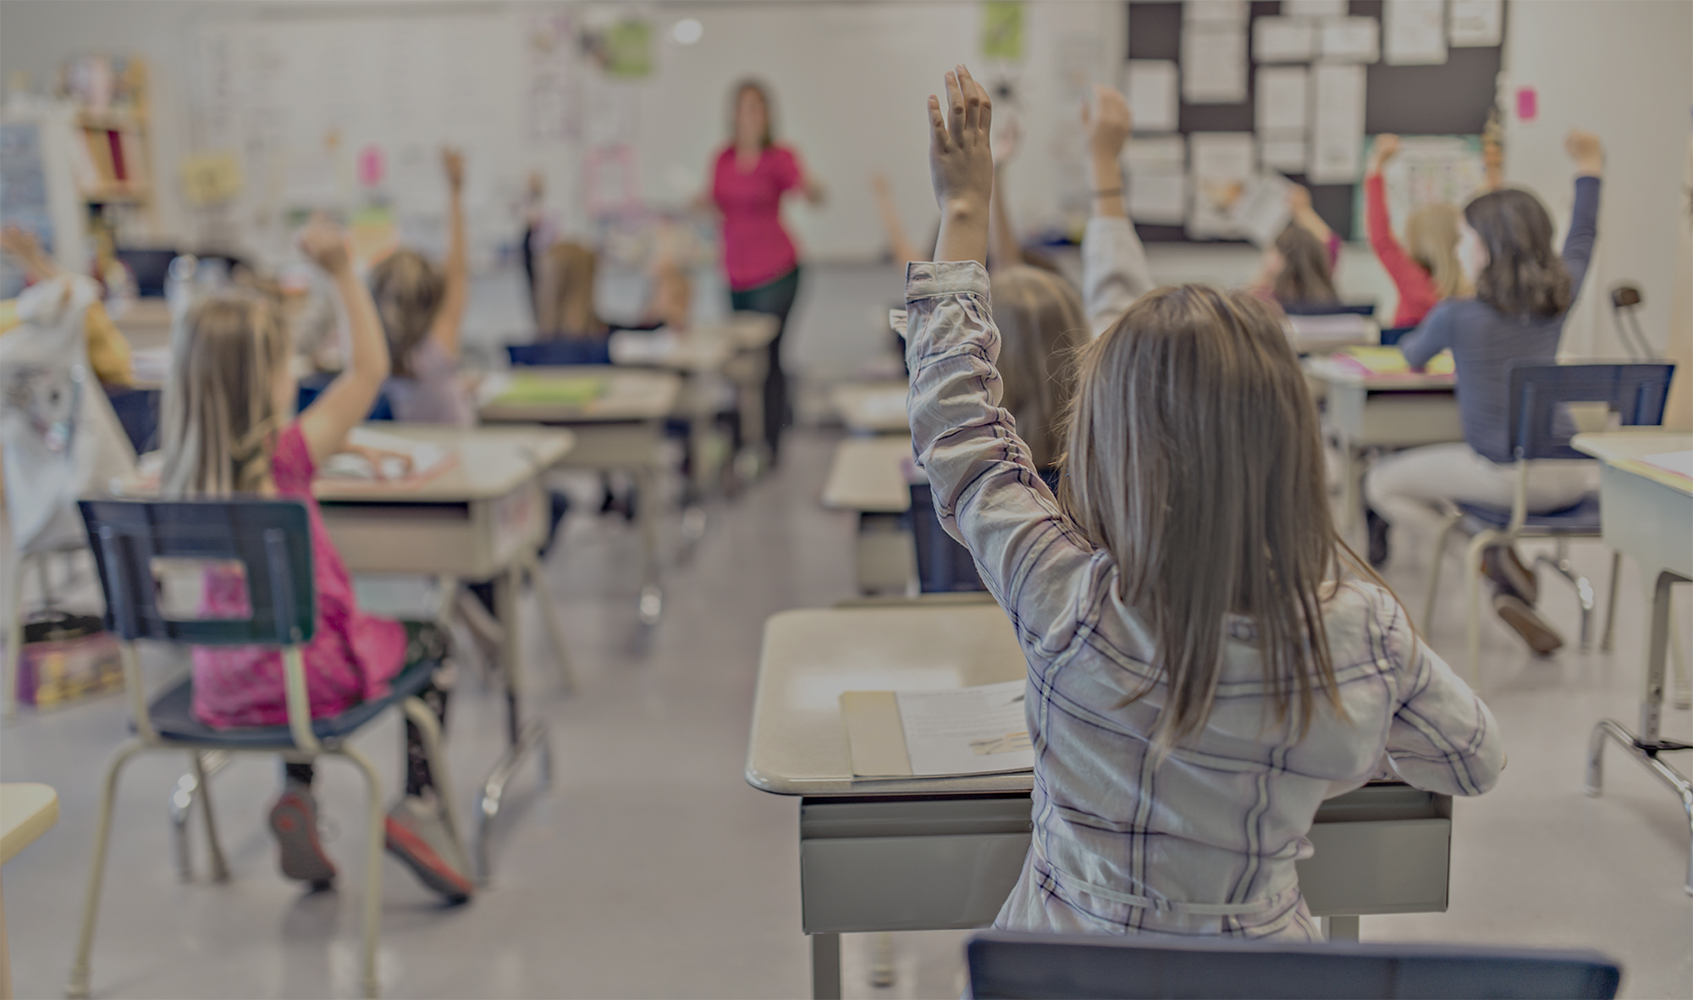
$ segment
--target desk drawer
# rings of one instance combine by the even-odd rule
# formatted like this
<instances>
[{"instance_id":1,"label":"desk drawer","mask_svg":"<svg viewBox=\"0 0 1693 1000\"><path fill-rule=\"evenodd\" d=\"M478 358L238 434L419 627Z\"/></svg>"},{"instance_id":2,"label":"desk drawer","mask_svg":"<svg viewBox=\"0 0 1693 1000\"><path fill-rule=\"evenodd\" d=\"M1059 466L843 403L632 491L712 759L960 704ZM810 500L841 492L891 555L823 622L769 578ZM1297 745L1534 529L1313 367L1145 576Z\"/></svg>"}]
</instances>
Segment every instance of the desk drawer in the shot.
<instances>
[{"instance_id":1,"label":"desk drawer","mask_svg":"<svg viewBox=\"0 0 1693 1000\"><path fill-rule=\"evenodd\" d=\"M1448 902L1451 819L1443 817L1321 823L1314 824L1309 837L1316 852L1313 857L1297 863L1300 887L1313 916L1446 911Z\"/></svg>"},{"instance_id":2,"label":"desk drawer","mask_svg":"<svg viewBox=\"0 0 1693 1000\"><path fill-rule=\"evenodd\" d=\"M801 840L802 922L805 933L974 928L990 925L1015 884L1030 843L1030 833L819 839Z\"/></svg>"}]
</instances>

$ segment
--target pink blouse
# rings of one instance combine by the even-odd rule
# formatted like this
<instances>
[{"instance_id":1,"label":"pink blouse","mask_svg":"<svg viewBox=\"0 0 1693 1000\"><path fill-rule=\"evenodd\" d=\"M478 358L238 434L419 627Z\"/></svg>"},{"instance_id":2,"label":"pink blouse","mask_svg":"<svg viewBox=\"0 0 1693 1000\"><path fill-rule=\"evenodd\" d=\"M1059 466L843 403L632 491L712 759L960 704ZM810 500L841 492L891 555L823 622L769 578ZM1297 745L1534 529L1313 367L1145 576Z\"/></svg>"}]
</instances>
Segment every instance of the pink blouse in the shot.
<instances>
[{"instance_id":1,"label":"pink blouse","mask_svg":"<svg viewBox=\"0 0 1693 1000\"><path fill-rule=\"evenodd\" d=\"M312 717L335 715L362 701L387 694L388 682L403 666L407 641L403 627L397 622L364 614L357 609L350 577L328 535L311 488L315 469L297 420L280 432L272 459L272 472L279 497L302 500L307 508L312 538L317 604L316 632L303 653ZM220 728L287 724L285 688L280 652L260 646L232 647L197 647L193 649L193 712L203 723ZM251 611L244 577L238 572L212 570L205 574L202 615L240 618Z\"/></svg>"},{"instance_id":2,"label":"pink blouse","mask_svg":"<svg viewBox=\"0 0 1693 1000\"><path fill-rule=\"evenodd\" d=\"M802 171L797 155L788 147L776 145L765 148L751 171L742 171L732 144L718 155L714 172L712 196L722 215L723 256L731 290L741 291L766 284L791 272L797 264L797 249L783 226L780 215L782 194L801 185Z\"/></svg>"}]
</instances>

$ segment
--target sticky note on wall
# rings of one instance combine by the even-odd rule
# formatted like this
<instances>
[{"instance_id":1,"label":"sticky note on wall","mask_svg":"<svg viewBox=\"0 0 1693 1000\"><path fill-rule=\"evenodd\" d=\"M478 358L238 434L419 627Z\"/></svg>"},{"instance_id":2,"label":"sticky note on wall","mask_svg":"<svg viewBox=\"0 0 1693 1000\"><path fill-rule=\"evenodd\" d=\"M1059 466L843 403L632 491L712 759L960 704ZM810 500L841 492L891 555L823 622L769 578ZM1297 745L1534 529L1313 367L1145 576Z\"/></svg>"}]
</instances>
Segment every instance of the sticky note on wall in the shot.
<instances>
[{"instance_id":1,"label":"sticky note on wall","mask_svg":"<svg viewBox=\"0 0 1693 1000\"><path fill-rule=\"evenodd\" d=\"M1516 112L1520 122L1532 122L1536 119L1538 110L1538 99L1537 90L1532 87L1522 87L1516 91Z\"/></svg>"}]
</instances>

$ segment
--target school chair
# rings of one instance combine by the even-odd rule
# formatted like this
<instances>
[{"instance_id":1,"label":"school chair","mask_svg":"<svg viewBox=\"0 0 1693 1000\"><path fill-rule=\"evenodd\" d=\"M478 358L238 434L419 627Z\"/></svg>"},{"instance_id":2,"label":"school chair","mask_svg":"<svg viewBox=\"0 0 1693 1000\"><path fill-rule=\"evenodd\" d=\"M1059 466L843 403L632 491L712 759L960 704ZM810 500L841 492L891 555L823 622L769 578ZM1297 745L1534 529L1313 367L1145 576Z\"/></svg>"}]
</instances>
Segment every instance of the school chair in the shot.
<instances>
[{"instance_id":1,"label":"school chair","mask_svg":"<svg viewBox=\"0 0 1693 1000\"><path fill-rule=\"evenodd\" d=\"M1403 338L1416 330L1416 325L1408 326L1384 328L1379 331L1378 343L1382 346L1397 346Z\"/></svg>"},{"instance_id":2,"label":"school chair","mask_svg":"<svg viewBox=\"0 0 1693 1000\"><path fill-rule=\"evenodd\" d=\"M208 752L281 754L298 757L337 756L351 760L364 775L368 796L361 981L364 996L377 995L376 956L380 927L385 822L381 783L370 760L348 742L359 730L393 707L418 726L443 800L452 803L436 714L415 695L425 688L438 664L425 660L394 677L388 695L359 704L339 715L312 720L302 651L314 634L317 602L310 531L305 506L292 500L172 501L84 500L79 503L107 604L106 626L121 641L134 736L117 750L104 780L92 865L77 950L66 991L71 998L89 997L92 942L105 868L118 776L130 758L149 751L186 751L194 767L200 810L217 880L227 880L227 869L218 840L205 763ZM192 678L182 680L148 703L143 687L136 643L142 639L180 646L268 645L280 648L286 684L287 725L214 730L192 715ZM240 565L245 575L249 607L247 619L192 618L192 610L174 607L166 596L180 588L182 572L194 573L211 563ZM450 810L449 831L460 839Z\"/></svg>"},{"instance_id":3,"label":"school chair","mask_svg":"<svg viewBox=\"0 0 1693 1000\"><path fill-rule=\"evenodd\" d=\"M544 340L526 344L506 344L506 350L512 366L610 365L609 338L597 338Z\"/></svg>"},{"instance_id":4,"label":"school chair","mask_svg":"<svg viewBox=\"0 0 1693 1000\"><path fill-rule=\"evenodd\" d=\"M1508 430L1518 475L1513 505L1507 510L1474 504L1445 502L1436 505L1444 517L1434 547L1423 625L1424 634L1429 634L1439 587L1441 561L1449 535L1460 526L1470 537L1463 560L1468 608L1468 679L1473 686L1479 682L1480 610L1480 567L1487 548L1512 545L1520 538L1546 538L1557 542L1556 559L1538 554L1534 564L1544 563L1575 586L1582 607L1580 649L1589 650L1595 588L1568 562L1567 543L1570 539L1602 537L1599 498L1595 491L1564 510L1535 515L1527 514L1527 489L1532 463L1541 459L1591 459L1568 445L1575 431L1568 404L1603 403L1625 427L1661 425L1673 363L1559 365L1521 361L1510 365ZM1620 554L1613 552L1602 651L1610 650L1613 633Z\"/></svg>"},{"instance_id":5,"label":"school chair","mask_svg":"<svg viewBox=\"0 0 1693 1000\"><path fill-rule=\"evenodd\" d=\"M1289 998L1367 1000L1395 998L1613 998L1619 988L1622 968L1616 961L1594 951L1403 944L1309 943L1283 944L1228 938L1153 939L1132 935L1074 935L983 932L967 942L968 996L981 1000L1008 998L1074 998L1078 1000L1150 1000L1154 998Z\"/></svg>"},{"instance_id":6,"label":"school chair","mask_svg":"<svg viewBox=\"0 0 1693 1000\"><path fill-rule=\"evenodd\" d=\"M969 550L944 531L934 510L931 487L927 482L909 484L911 499L909 514L915 550L920 593L968 592L985 590Z\"/></svg>"},{"instance_id":7,"label":"school chair","mask_svg":"<svg viewBox=\"0 0 1693 1000\"><path fill-rule=\"evenodd\" d=\"M1377 307L1375 303L1304 302L1282 303L1283 311L1290 316L1323 316L1348 314L1366 317L1374 317Z\"/></svg>"},{"instance_id":8,"label":"school chair","mask_svg":"<svg viewBox=\"0 0 1693 1000\"><path fill-rule=\"evenodd\" d=\"M296 388L295 413L303 412L333 381L337 377L335 373L320 373L312 374L300 379ZM395 419L391 402L385 390L379 392L370 412L366 417L366 421L391 421Z\"/></svg>"},{"instance_id":9,"label":"school chair","mask_svg":"<svg viewBox=\"0 0 1693 1000\"><path fill-rule=\"evenodd\" d=\"M105 386L105 390L114 413L137 456L159 449L162 389Z\"/></svg>"}]
</instances>

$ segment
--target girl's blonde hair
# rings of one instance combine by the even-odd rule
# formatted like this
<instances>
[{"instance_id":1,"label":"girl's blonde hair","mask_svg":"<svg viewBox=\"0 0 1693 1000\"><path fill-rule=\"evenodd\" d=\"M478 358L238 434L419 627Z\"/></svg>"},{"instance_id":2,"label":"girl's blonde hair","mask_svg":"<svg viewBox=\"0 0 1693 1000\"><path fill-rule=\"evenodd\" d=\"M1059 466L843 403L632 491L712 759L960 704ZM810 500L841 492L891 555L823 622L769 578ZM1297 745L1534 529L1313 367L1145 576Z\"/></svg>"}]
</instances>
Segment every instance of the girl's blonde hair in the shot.
<instances>
[{"instance_id":1,"label":"girl's blonde hair","mask_svg":"<svg viewBox=\"0 0 1693 1000\"><path fill-rule=\"evenodd\" d=\"M598 317L595 302L595 284L597 269L597 255L592 249L575 243L561 242L550 247L544 258L541 273L537 276L536 299L537 322L541 339L575 338L599 335L605 331L605 325Z\"/></svg>"},{"instance_id":2,"label":"girl's blonde hair","mask_svg":"<svg viewBox=\"0 0 1693 1000\"><path fill-rule=\"evenodd\" d=\"M288 414L279 410L275 389L277 372L287 367L290 350L289 334L277 303L251 289L230 288L195 305L173 330L171 367L164 397L161 438L164 455L160 492L168 498L259 492L268 480L275 437Z\"/></svg>"},{"instance_id":3,"label":"girl's blonde hair","mask_svg":"<svg viewBox=\"0 0 1693 1000\"><path fill-rule=\"evenodd\" d=\"M1443 202L1423 206L1413 211L1406 220L1406 249L1411 259L1429 273L1441 298L1468 297L1474 292L1465 277L1457 255L1460 213L1455 206Z\"/></svg>"},{"instance_id":4,"label":"girl's blonde hair","mask_svg":"<svg viewBox=\"0 0 1693 1000\"><path fill-rule=\"evenodd\" d=\"M1245 615L1262 658L1264 679L1279 722L1294 719L1301 735L1308 729L1317 693L1338 709L1339 694L1320 607L1326 582L1340 579L1340 557L1358 563L1336 536L1328 503L1316 407L1275 307L1251 296L1197 284L1157 289L1136 301L1114 325L1080 353L1061 503L1082 532L1117 564L1119 598L1144 616L1155 641L1154 667L1169 690L1151 739L1157 757L1205 726L1218 688L1228 615ZM1150 685L1125 697L1126 705L1149 693Z\"/></svg>"},{"instance_id":5,"label":"girl's blonde hair","mask_svg":"<svg viewBox=\"0 0 1693 1000\"><path fill-rule=\"evenodd\" d=\"M392 374L401 377L412 377L411 356L428 337L445 296L446 281L439 268L416 251L403 248L394 251L373 268L369 277L370 290L388 342Z\"/></svg>"},{"instance_id":6,"label":"girl's blonde hair","mask_svg":"<svg viewBox=\"0 0 1693 1000\"><path fill-rule=\"evenodd\" d=\"M1019 436L1028 444L1034 464L1042 469L1058 465L1063 453L1063 419L1069 400L1075 354L1085 342L1086 317L1081 299L1070 282L1052 272L1029 266L1014 266L994 272L991 283L994 318L1002 338L998 368L1003 386L1002 407L1014 416Z\"/></svg>"}]
</instances>

